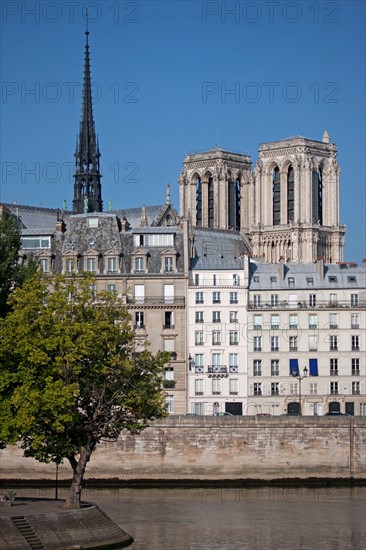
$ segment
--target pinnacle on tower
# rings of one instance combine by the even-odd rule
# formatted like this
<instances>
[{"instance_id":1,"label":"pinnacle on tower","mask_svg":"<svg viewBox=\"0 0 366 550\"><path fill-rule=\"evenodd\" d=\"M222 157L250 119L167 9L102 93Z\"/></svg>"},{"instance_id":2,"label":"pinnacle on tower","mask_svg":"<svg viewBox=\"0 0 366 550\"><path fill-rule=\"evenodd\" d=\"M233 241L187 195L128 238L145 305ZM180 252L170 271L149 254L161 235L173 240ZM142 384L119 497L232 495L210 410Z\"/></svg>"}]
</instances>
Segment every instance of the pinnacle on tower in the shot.
<instances>
[{"instance_id":1,"label":"pinnacle on tower","mask_svg":"<svg viewBox=\"0 0 366 550\"><path fill-rule=\"evenodd\" d=\"M74 194L73 205L73 213L77 214L91 212L102 212L101 183L100 165L99 163L100 155L98 141L96 136L93 116L92 103L91 82L90 61L88 37L89 36L87 14L86 15L86 27L85 36L86 36L84 65L83 86L82 113L79 132L77 140L75 156Z\"/></svg>"}]
</instances>

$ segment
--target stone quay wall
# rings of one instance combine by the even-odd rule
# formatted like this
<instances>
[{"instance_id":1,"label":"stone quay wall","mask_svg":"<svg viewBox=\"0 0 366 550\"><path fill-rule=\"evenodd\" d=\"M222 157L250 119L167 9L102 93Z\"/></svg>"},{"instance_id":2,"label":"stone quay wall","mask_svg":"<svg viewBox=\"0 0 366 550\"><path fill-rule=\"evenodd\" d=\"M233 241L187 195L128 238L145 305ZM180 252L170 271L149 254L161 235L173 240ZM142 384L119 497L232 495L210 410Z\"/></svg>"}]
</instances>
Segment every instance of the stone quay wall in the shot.
<instances>
[{"instance_id":1,"label":"stone quay wall","mask_svg":"<svg viewBox=\"0 0 366 550\"><path fill-rule=\"evenodd\" d=\"M262 480L317 480L325 479L366 480L366 418L345 416L335 417L223 417L170 416L152 423L143 433L135 436L125 433L115 442L104 442L99 445L87 468L86 480L112 481L144 480L181 481ZM55 464L42 464L32 459L22 457L22 451L12 446L0 452L0 480L55 480ZM70 479L70 465L66 462L59 467L58 476L60 480Z\"/></svg>"}]
</instances>

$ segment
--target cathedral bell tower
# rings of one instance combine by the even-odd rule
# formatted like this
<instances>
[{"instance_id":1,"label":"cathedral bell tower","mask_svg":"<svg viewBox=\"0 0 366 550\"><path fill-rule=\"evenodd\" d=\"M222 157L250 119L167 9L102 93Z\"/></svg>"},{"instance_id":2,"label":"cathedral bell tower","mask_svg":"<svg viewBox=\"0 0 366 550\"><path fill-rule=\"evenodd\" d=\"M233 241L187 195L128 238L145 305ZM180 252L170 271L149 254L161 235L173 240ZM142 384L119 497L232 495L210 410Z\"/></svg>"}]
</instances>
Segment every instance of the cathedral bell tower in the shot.
<instances>
[{"instance_id":1,"label":"cathedral bell tower","mask_svg":"<svg viewBox=\"0 0 366 550\"><path fill-rule=\"evenodd\" d=\"M77 140L75 156L76 161L75 165L74 184L73 214L77 214L91 212L102 212L101 183L100 165L99 161L100 157L98 142L95 131L93 116L92 103L89 46L88 41L89 32L87 24L85 35L86 35L83 87L82 114L79 133Z\"/></svg>"}]
</instances>

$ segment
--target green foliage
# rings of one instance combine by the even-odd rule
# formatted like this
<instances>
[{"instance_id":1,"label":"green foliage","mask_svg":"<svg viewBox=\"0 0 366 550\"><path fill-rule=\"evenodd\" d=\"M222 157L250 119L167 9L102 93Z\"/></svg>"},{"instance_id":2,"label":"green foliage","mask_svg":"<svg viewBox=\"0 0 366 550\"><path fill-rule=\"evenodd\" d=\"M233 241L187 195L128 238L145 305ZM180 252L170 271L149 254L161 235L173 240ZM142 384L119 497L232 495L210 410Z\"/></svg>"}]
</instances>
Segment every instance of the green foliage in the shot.
<instances>
[{"instance_id":1,"label":"green foliage","mask_svg":"<svg viewBox=\"0 0 366 550\"><path fill-rule=\"evenodd\" d=\"M138 354L133 354L133 333L128 312L121 299L111 292L101 293L95 298L90 288L93 280L87 276L68 278L59 275L50 281L38 273L13 293L10 300L11 309L5 318L0 320L0 439L9 443L20 442L26 454L39 460L60 462L65 457L72 463L83 448L91 453L102 438L115 438L125 429L135 432L142 430L152 418L165 416L164 399L161 389L163 366L170 358L164 353L153 354L146 350Z\"/></svg>"},{"instance_id":2,"label":"green foliage","mask_svg":"<svg viewBox=\"0 0 366 550\"><path fill-rule=\"evenodd\" d=\"M3 214L0 218L0 317L4 317L9 309L7 302L9 295L13 289L23 284L26 279L34 275L39 268L38 262L32 259L25 266L18 264L18 255L21 244L21 237L17 222L14 217Z\"/></svg>"}]
</instances>

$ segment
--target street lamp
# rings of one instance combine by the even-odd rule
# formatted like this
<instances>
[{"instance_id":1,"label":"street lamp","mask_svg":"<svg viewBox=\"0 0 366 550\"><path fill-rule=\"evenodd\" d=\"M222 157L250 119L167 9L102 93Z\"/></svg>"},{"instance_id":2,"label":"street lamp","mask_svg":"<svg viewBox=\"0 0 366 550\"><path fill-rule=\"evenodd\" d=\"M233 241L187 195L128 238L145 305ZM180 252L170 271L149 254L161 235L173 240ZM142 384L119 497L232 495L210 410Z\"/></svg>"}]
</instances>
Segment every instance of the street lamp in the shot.
<instances>
[{"instance_id":1,"label":"street lamp","mask_svg":"<svg viewBox=\"0 0 366 550\"><path fill-rule=\"evenodd\" d=\"M191 353L189 353L188 358L188 363L189 371L192 372L190 371L194 370L195 364L195 362L191 355Z\"/></svg>"},{"instance_id":2,"label":"street lamp","mask_svg":"<svg viewBox=\"0 0 366 550\"><path fill-rule=\"evenodd\" d=\"M292 369L292 376L298 380L299 382L299 413L300 417L302 415L301 398L301 383L303 379L307 377L308 371L307 367L305 366L303 370L303 376L302 376L299 374L297 369L295 368Z\"/></svg>"}]
</instances>

